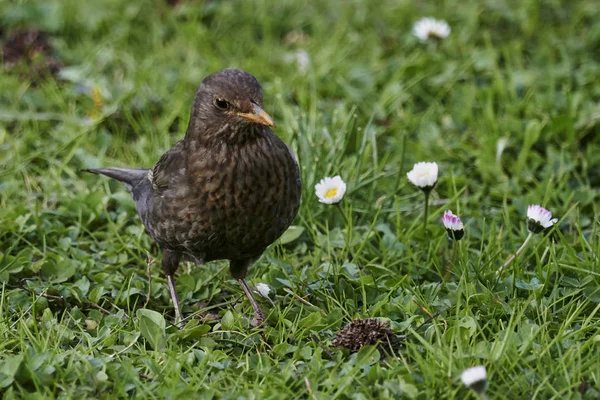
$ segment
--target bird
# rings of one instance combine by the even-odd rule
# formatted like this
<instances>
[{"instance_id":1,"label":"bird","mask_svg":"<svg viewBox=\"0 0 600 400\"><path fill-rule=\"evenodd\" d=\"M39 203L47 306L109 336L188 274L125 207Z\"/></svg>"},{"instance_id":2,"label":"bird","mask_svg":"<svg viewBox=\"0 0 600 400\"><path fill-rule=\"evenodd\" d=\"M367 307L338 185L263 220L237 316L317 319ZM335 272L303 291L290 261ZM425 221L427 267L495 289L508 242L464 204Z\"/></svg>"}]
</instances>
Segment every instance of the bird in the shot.
<instances>
[{"instance_id":1,"label":"bird","mask_svg":"<svg viewBox=\"0 0 600 400\"><path fill-rule=\"evenodd\" d=\"M189 261L198 264L224 259L229 260L230 274L241 286L253 309L252 327L257 327L265 323L265 315L256 301L245 279L249 267L260 257L267 247L278 239L291 224L299 210L302 188L299 165L293 152L271 129L276 127L274 121L262 108L262 88L256 77L242 70L228 69L210 74L202 81L195 95L185 136L159 158L153 168L92 168L85 171L107 176L123 183L132 195L139 216L147 232L162 250L161 266L166 278L174 308L176 324L182 324L182 316L174 276L181 261Z\"/></svg>"}]
</instances>

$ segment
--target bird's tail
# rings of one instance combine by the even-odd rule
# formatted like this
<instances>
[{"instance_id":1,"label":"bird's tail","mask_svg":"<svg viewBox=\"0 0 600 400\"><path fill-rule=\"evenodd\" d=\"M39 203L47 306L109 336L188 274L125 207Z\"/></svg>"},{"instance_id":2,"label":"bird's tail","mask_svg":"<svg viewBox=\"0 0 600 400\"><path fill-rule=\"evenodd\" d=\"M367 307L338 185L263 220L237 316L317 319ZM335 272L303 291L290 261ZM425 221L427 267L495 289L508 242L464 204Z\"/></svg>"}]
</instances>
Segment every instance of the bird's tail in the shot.
<instances>
[{"instance_id":1,"label":"bird's tail","mask_svg":"<svg viewBox=\"0 0 600 400\"><path fill-rule=\"evenodd\" d=\"M133 187L147 177L149 169L143 168L122 168L112 167L110 168L104 168L86 169L83 171L104 175L124 183L130 192Z\"/></svg>"}]
</instances>

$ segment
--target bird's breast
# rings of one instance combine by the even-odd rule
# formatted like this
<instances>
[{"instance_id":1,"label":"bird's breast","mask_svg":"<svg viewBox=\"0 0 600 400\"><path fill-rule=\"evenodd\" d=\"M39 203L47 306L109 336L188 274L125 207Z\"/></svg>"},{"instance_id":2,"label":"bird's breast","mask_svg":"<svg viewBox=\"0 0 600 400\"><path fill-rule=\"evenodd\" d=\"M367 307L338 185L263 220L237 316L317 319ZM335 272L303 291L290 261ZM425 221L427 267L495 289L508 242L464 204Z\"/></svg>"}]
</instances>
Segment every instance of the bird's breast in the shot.
<instances>
[{"instance_id":1,"label":"bird's breast","mask_svg":"<svg viewBox=\"0 0 600 400\"><path fill-rule=\"evenodd\" d=\"M189 226L190 242L198 247L204 247L208 258L231 258L226 253L238 252L242 253L255 252L259 254L282 234L291 223L298 210L301 190L298 167L286 146L282 143L262 143L234 148L223 147L193 160L188 167L190 193L186 196L184 218L183 224Z\"/></svg>"}]
</instances>

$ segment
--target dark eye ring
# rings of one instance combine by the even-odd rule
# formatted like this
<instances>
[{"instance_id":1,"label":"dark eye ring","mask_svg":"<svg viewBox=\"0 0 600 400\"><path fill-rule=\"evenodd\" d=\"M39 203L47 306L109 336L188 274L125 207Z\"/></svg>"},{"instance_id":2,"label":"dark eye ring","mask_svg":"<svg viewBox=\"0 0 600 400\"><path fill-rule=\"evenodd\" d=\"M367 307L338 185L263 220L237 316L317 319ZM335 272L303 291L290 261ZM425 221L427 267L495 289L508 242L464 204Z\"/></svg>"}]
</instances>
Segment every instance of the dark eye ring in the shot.
<instances>
[{"instance_id":1,"label":"dark eye ring","mask_svg":"<svg viewBox=\"0 0 600 400\"><path fill-rule=\"evenodd\" d=\"M225 110L229 108L229 104L226 100L219 98L215 98L214 103L216 107L222 110Z\"/></svg>"}]
</instances>

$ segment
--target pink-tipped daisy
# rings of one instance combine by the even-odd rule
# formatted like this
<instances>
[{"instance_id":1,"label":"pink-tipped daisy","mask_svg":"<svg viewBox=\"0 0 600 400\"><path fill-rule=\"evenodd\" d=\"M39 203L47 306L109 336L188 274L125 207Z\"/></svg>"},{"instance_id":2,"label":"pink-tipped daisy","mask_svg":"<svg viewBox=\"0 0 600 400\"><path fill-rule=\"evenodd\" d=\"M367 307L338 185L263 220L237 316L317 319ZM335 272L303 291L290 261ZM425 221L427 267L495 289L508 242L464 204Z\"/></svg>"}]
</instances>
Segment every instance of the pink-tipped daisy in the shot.
<instances>
[{"instance_id":1,"label":"pink-tipped daisy","mask_svg":"<svg viewBox=\"0 0 600 400\"><path fill-rule=\"evenodd\" d=\"M538 205L529 205L527 212L527 226L529 231L533 233L539 233L548 228L552 227L558 220L557 218L552 218L552 213L548 210Z\"/></svg>"},{"instance_id":2,"label":"pink-tipped daisy","mask_svg":"<svg viewBox=\"0 0 600 400\"><path fill-rule=\"evenodd\" d=\"M469 387L469 388L478 393L482 393L486 388L487 376L486 368L483 366L476 366L471 368L464 370L461 375L461 379L465 386Z\"/></svg>"},{"instance_id":3,"label":"pink-tipped daisy","mask_svg":"<svg viewBox=\"0 0 600 400\"><path fill-rule=\"evenodd\" d=\"M453 240L460 240L464 235L464 226L460 218L452 213L452 211L446 210L441 218L443 224L446 229L448 237Z\"/></svg>"}]
</instances>

